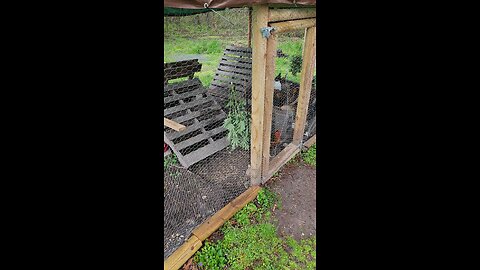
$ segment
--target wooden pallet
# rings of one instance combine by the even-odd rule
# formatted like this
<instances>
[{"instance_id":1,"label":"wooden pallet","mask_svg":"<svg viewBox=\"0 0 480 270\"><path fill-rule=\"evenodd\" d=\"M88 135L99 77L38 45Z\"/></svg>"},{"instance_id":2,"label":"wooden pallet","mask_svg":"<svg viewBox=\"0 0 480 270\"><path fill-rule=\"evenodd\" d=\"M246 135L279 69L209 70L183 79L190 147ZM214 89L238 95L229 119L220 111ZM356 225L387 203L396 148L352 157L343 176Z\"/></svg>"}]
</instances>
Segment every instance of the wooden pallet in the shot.
<instances>
[{"instance_id":1,"label":"wooden pallet","mask_svg":"<svg viewBox=\"0 0 480 270\"><path fill-rule=\"evenodd\" d=\"M201 71L201 65L198 61L198 59L191 59L193 60L188 60L168 63L164 63L164 84L167 84L169 80L171 80L179 78L188 77L189 79L193 79L195 72Z\"/></svg>"},{"instance_id":2,"label":"wooden pallet","mask_svg":"<svg viewBox=\"0 0 480 270\"><path fill-rule=\"evenodd\" d=\"M164 133L164 140L176 155L180 163L186 168L212 155L228 146L227 135L228 131L223 126L223 122L227 116L220 106L202 85L198 78L194 78L186 81L170 84L164 86L164 117L186 126L185 130L178 132L166 127Z\"/></svg>"},{"instance_id":3,"label":"wooden pallet","mask_svg":"<svg viewBox=\"0 0 480 270\"><path fill-rule=\"evenodd\" d=\"M223 107L226 104L232 85L234 85L236 89L242 97L246 97L247 102L250 106L251 101L252 59L252 53L251 48L247 48L232 46L228 46L225 51L222 57L217 70L208 91Z\"/></svg>"}]
</instances>

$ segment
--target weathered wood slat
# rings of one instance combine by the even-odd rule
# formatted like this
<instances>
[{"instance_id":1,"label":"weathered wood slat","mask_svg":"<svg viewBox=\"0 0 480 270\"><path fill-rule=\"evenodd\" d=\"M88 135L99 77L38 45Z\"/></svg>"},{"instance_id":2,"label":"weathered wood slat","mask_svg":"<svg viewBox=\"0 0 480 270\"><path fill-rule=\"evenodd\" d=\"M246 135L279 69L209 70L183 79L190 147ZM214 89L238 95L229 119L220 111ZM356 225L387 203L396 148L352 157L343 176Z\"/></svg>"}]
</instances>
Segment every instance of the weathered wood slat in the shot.
<instances>
[{"instance_id":1,"label":"weathered wood slat","mask_svg":"<svg viewBox=\"0 0 480 270\"><path fill-rule=\"evenodd\" d=\"M194 144L203 141L201 140L206 140L211 137L227 130L227 129L222 126L221 126L201 134L176 144L176 147L179 151L184 149Z\"/></svg>"},{"instance_id":2,"label":"weathered wood slat","mask_svg":"<svg viewBox=\"0 0 480 270\"><path fill-rule=\"evenodd\" d=\"M252 49L247 47L240 47L233 45L228 45L226 48L227 51L235 51L251 53L252 51Z\"/></svg>"},{"instance_id":3,"label":"weathered wood slat","mask_svg":"<svg viewBox=\"0 0 480 270\"><path fill-rule=\"evenodd\" d=\"M193 91L188 91L184 93L180 94L173 95L166 97L164 97L164 104L166 104L183 99L199 95L203 94L207 91L206 90L201 88Z\"/></svg>"},{"instance_id":4,"label":"weathered wood slat","mask_svg":"<svg viewBox=\"0 0 480 270\"><path fill-rule=\"evenodd\" d=\"M212 82L212 84L218 86L227 88L224 90L228 93L231 88L231 83L233 83L235 85L243 87L244 89L249 87L251 84L252 83L248 80L241 80L237 78L228 78L220 76L215 76Z\"/></svg>"},{"instance_id":5,"label":"weathered wood slat","mask_svg":"<svg viewBox=\"0 0 480 270\"><path fill-rule=\"evenodd\" d=\"M252 77L251 76L251 75L236 74L231 72L226 72L219 70L217 70L215 71L216 77L225 77L229 78L232 77L245 80L250 81Z\"/></svg>"},{"instance_id":6,"label":"weathered wood slat","mask_svg":"<svg viewBox=\"0 0 480 270\"><path fill-rule=\"evenodd\" d=\"M193 108L194 107L203 104L213 101L213 98L211 97L205 97L207 98L200 99L190 102L183 104L170 108L165 109L164 111L164 115L166 116L173 113L184 110Z\"/></svg>"},{"instance_id":7,"label":"weathered wood slat","mask_svg":"<svg viewBox=\"0 0 480 270\"><path fill-rule=\"evenodd\" d=\"M197 130L201 129L201 128L216 122L221 121L221 120L226 118L226 115L222 110L221 113L212 117L208 119L194 124L186 127L186 129L180 132L173 131L171 132L167 132L167 135L172 141L180 137L188 134Z\"/></svg>"},{"instance_id":8,"label":"weathered wood slat","mask_svg":"<svg viewBox=\"0 0 480 270\"><path fill-rule=\"evenodd\" d=\"M226 55L223 55L221 60L237 62L246 63L252 64L252 60L250 56L250 58L245 57L245 58L234 57Z\"/></svg>"},{"instance_id":9,"label":"weathered wood slat","mask_svg":"<svg viewBox=\"0 0 480 270\"><path fill-rule=\"evenodd\" d=\"M218 68L219 71L228 72L233 72L234 74L237 73L251 77L251 69L243 69L241 68L224 65L220 65Z\"/></svg>"},{"instance_id":10,"label":"weathered wood slat","mask_svg":"<svg viewBox=\"0 0 480 270\"><path fill-rule=\"evenodd\" d=\"M192 112L190 113L186 112L186 114L178 117L173 118L172 120L178 123L182 123L195 118L199 117L203 115L215 113L215 114L219 114L221 109L221 108L218 104L214 104L214 105L203 109L198 111Z\"/></svg>"},{"instance_id":11,"label":"weathered wood slat","mask_svg":"<svg viewBox=\"0 0 480 270\"><path fill-rule=\"evenodd\" d=\"M243 63L235 61L220 60L220 66L225 66L223 65L235 67L239 69L251 70L251 63Z\"/></svg>"},{"instance_id":12,"label":"weathered wood slat","mask_svg":"<svg viewBox=\"0 0 480 270\"><path fill-rule=\"evenodd\" d=\"M166 126L176 131L182 131L186 129L186 127L185 126L180 124L176 122L171 120L171 119L164 118L164 126Z\"/></svg>"},{"instance_id":13,"label":"weathered wood slat","mask_svg":"<svg viewBox=\"0 0 480 270\"><path fill-rule=\"evenodd\" d=\"M164 92L176 91L185 90L186 88L190 88L194 89L202 86L202 85L201 81L197 78L195 78L193 79L172 84L171 84L164 86Z\"/></svg>"},{"instance_id":14,"label":"weathered wood slat","mask_svg":"<svg viewBox=\"0 0 480 270\"><path fill-rule=\"evenodd\" d=\"M222 150L228 146L228 141L226 137L225 137L198 149L186 155L184 155L184 158L187 163L192 164L196 163L201 160L205 159L205 157L207 157L221 150Z\"/></svg>"}]
</instances>

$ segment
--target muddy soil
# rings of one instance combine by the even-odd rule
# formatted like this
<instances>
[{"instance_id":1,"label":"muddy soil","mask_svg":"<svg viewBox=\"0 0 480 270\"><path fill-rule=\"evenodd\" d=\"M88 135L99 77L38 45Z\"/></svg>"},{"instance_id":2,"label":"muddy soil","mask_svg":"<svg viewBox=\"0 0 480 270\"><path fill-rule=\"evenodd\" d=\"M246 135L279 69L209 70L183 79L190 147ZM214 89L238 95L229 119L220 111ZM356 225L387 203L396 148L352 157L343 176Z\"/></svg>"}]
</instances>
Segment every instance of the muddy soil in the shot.
<instances>
[{"instance_id":1,"label":"muddy soil","mask_svg":"<svg viewBox=\"0 0 480 270\"><path fill-rule=\"evenodd\" d=\"M297 240L304 239L316 235L316 171L315 167L311 167L300 161L298 161L293 164L287 164L281 170L279 176L271 179L266 185L266 187L278 194L282 202L282 207L273 211L273 216L277 225L277 230L281 236L286 236L290 235Z\"/></svg>"}]
</instances>

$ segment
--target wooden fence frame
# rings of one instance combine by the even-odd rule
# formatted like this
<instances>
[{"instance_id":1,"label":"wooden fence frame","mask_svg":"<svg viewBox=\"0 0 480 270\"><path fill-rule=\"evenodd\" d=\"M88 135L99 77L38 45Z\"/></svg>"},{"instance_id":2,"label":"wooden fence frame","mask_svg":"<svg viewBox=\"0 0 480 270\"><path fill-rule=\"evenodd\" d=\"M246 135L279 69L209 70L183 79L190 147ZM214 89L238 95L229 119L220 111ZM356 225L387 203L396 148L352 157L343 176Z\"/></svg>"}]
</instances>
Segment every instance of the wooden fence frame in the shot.
<instances>
[{"instance_id":1,"label":"wooden fence frame","mask_svg":"<svg viewBox=\"0 0 480 270\"><path fill-rule=\"evenodd\" d=\"M266 5L257 5L253 7L252 18L252 76L252 116L251 139L251 159L250 174L252 186L264 183L269 179L286 163L302 149L303 137L307 114L315 64L316 42L316 8L294 9L271 9ZM275 69L275 60L277 48L277 34L293 31L301 29L305 29L300 86L293 138L292 142L270 161L270 148L274 85Z\"/></svg>"}]
</instances>

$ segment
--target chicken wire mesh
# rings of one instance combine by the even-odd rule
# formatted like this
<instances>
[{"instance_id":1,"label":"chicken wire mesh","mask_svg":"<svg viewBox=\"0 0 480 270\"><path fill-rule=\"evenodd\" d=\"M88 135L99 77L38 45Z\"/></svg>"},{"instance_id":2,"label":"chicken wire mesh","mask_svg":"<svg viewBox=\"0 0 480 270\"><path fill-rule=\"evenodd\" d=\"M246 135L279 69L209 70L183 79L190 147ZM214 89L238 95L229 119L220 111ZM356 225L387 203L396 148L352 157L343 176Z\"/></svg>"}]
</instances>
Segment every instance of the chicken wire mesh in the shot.
<instances>
[{"instance_id":1,"label":"chicken wire mesh","mask_svg":"<svg viewBox=\"0 0 480 270\"><path fill-rule=\"evenodd\" d=\"M227 73L236 74L230 69L225 69L223 64L219 66L210 88L204 86L201 80L194 75L201 70L202 65L197 58L181 61L164 63L164 117L184 126L183 129L175 130L169 127L164 127L164 141L166 145L164 157L164 258L166 258L191 236L191 231L212 215L246 190L250 184L250 179L247 174L250 162L249 125L249 108L246 102L247 98L245 88L235 90L235 84L226 83L229 77ZM225 124L232 119L241 120L243 115L244 127L239 129L238 124L231 126ZM236 80L241 85L248 85L248 75ZM211 95L210 90L214 87L217 95ZM237 133L236 138L228 133ZM243 143L235 142L244 139Z\"/></svg>"},{"instance_id":2,"label":"chicken wire mesh","mask_svg":"<svg viewBox=\"0 0 480 270\"><path fill-rule=\"evenodd\" d=\"M212 13L199 14L193 16L164 18L165 39L172 38L171 46L164 46L182 55L169 54L164 60L164 117L184 126L184 130L176 130L164 126L164 259L171 255L181 244L190 237L193 230L216 212L250 187L250 178L247 173L250 165L250 139L252 50L247 47L248 9L235 9L216 12L225 18ZM295 57L302 54L301 47L304 32L299 31L292 33L284 33L285 39L279 42L281 48L277 51L277 63L272 121L271 156L275 156L292 140L299 86L299 72L292 74ZM316 89L315 82L311 94L305 131L304 142L315 133L315 109ZM216 41L223 38L221 43L205 43L202 38L215 34ZM187 43L199 51L182 51L180 43ZM221 47L220 51L210 50L215 45ZM203 48L199 45L204 43L211 47ZM293 43L288 41L293 39L297 40Z\"/></svg>"}]
</instances>

